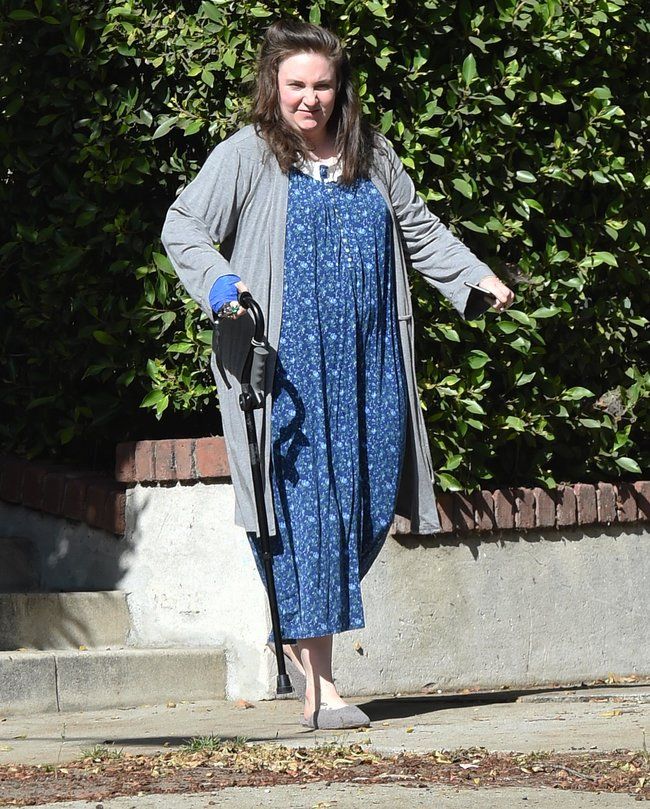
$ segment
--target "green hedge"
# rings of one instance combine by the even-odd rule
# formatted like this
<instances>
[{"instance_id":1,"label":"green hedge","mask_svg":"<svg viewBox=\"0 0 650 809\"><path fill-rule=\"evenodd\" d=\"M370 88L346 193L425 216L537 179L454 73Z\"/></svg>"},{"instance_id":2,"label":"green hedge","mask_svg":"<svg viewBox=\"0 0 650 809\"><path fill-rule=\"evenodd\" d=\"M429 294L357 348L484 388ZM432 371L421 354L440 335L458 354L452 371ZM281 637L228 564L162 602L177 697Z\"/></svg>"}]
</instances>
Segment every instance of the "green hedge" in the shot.
<instances>
[{"instance_id":1,"label":"green hedge","mask_svg":"<svg viewBox=\"0 0 650 809\"><path fill-rule=\"evenodd\" d=\"M1 439L5 448L32 456L56 455L84 462L109 463L116 440L217 432L218 406L207 364L209 325L181 290L160 247L159 234L165 211L178 189L194 175L213 144L246 122L247 100L256 49L265 28L281 12L329 25L344 38L356 68L367 115L390 137L431 208L499 274L516 265L518 301L508 314L463 323L420 278L414 278L420 382L435 465L444 488L637 477L649 458L642 441L647 425L650 378L641 359L650 300L646 243L648 97L641 80L645 69L645 3L620 0L457 2L221 2L0 2L1 157L3 169L0 268L3 285L0 337L4 356Z\"/></svg>"}]
</instances>

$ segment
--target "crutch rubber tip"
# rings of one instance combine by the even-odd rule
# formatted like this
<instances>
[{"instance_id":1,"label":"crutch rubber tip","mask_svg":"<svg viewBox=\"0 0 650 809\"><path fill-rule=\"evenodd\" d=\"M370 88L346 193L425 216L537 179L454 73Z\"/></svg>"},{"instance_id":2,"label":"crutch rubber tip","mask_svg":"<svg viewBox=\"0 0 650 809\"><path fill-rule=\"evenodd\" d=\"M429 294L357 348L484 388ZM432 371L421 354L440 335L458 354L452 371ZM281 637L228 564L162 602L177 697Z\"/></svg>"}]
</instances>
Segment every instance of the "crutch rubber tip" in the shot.
<instances>
[{"instance_id":1,"label":"crutch rubber tip","mask_svg":"<svg viewBox=\"0 0 650 809\"><path fill-rule=\"evenodd\" d=\"M286 674L282 675L280 673L277 677L277 685L276 690L277 694L288 694L293 692L293 688L289 676Z\"/></svg>"}]
</instances>

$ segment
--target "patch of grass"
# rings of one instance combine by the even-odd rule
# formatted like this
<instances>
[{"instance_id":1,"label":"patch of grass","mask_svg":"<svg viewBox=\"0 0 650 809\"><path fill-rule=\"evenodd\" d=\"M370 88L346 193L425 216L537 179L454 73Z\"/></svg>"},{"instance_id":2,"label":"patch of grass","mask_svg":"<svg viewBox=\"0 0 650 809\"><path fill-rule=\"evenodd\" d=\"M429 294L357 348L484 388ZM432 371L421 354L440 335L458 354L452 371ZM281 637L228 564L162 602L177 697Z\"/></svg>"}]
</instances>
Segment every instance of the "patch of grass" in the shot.
<instances>
[{"instance_id":1,"label":"patch of grass","mask_svg":"<svg viewBox=\"0 0 650 809\"><path fill-rule=\"evenodd\" d=\"M347 753L350 749L350 744L335 737L332 741L323 741L321 740L314 743L313 748L315 752L325 755L339 755Z\"/></svg>"},{"instance_id":2,"label":"patch of grass","mask_svg":"<svg viewBox=\"0 0 650 809\"><path fill-rule=\"evenodd\" d=\"M99 744L87 749L82 749L81 754L81 759L87 759L89 758L94 760L99 759L118 760L123 758L124 754L123 750L105 745L99 745Z\"/></svg>"},{"instance_id":3,"label":"patch of grass","mask_svg":"<svg viewBox=\"0 0 650 809\"><path fill-rule=\"evenodd\" d=\"M244 736L239 736L234 739L222 739L212 734L205 736L194 737L186 742L180 749L190 752L210 752L227 748L231 750L244 748L248 738Z\"/></svg>"}]
</instances>

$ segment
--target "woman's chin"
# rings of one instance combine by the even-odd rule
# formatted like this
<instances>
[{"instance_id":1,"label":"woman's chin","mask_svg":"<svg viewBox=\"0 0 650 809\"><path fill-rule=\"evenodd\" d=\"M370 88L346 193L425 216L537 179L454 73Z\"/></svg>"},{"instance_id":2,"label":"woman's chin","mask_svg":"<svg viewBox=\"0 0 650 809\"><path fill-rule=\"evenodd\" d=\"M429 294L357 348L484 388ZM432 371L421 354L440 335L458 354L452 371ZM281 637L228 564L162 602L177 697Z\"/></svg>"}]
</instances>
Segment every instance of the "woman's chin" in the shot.
<instances>
[{"instance_id":1,"label":"woman's chin","mask_svg":"<svg viewBox=\"0 0 650 809\"><path fill-rule=\"evenodd\" d=\"M321 126L321 122L315 118L311 118L307 116L296 119L295 124L299 129L306 131L312 131L319 128Z\"/></svg>"}]
</instances>

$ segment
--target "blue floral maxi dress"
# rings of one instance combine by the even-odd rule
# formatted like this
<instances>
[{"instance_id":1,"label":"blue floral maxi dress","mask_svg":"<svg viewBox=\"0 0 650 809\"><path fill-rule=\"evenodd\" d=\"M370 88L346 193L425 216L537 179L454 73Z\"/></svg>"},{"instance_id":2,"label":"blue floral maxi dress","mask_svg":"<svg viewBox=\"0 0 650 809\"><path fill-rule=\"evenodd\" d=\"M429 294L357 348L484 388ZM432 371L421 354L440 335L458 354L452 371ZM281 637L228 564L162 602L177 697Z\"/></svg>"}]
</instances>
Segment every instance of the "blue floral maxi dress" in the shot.
<instances>
[{"instance_id":1,"label":"blue floral maxi dress","mask_svg":"<svg viewBox=\"0 0 650 809\"><path fill-rule=\"evenodd\" d=\"M286 233L282 321L272 396L271 429L271 475L277 534L271 538L274 571L283 640L317 637L365 626L360 583L380 551L392 522L404 450L407 413L407 389L400 349L395 299L391 219L384 198L369 179L361 179L347 187L337 182L326 182L328 167L320 166L321 181L295 168L290 171ZM265 581L258 538L248 534L261 578Z\"/></svg>"}]
</instances>

